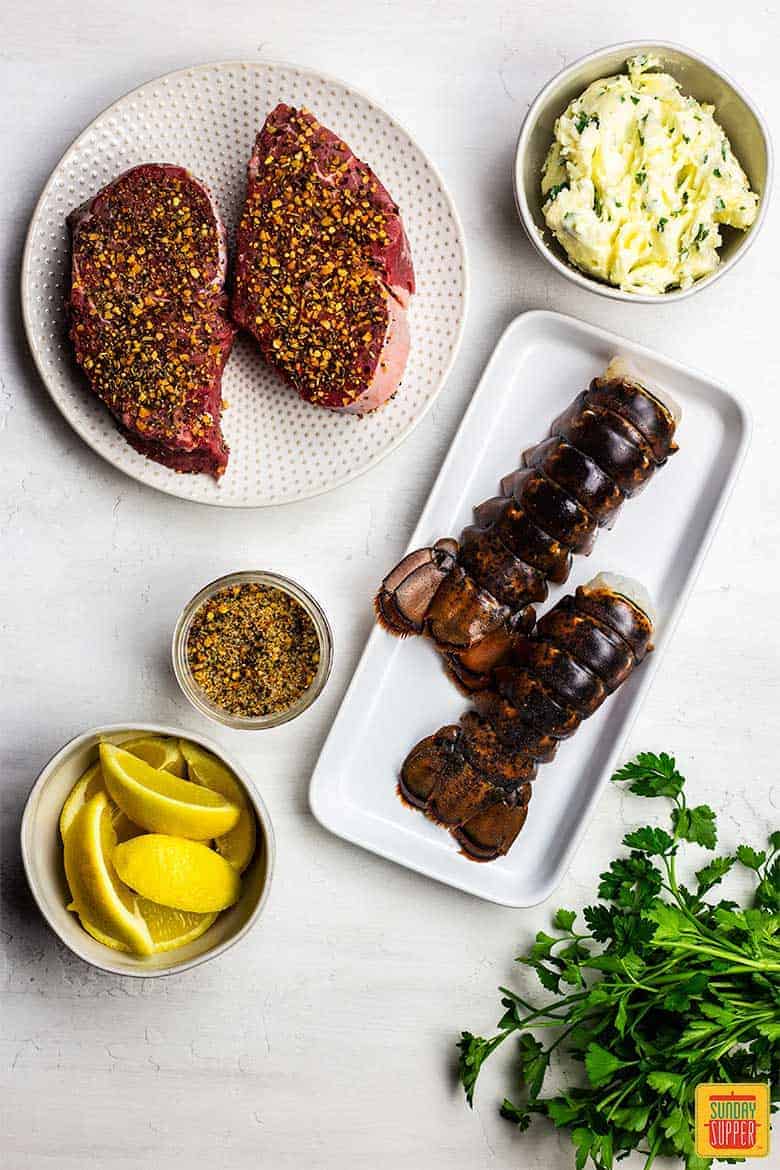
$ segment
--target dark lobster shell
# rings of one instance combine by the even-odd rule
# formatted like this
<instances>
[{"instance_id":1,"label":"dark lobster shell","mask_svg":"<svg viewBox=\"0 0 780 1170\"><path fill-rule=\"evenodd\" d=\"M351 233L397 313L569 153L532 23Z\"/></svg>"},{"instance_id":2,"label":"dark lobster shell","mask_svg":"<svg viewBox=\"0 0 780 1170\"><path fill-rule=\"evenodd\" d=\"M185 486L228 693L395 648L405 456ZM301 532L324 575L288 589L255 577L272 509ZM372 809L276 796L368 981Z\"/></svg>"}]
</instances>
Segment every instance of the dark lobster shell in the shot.
<instances>
[{"instance_id":1,"label":"dark lobster shell","mask_svg":"<svg viewBox=\"0 0 780 1170\"><path fill-rule=\"evenodd\" d=\"M613 521L625 497L613 479L590 457L559 436L552 436L526 451L523 456L523 466L538 468L576 500L602 525L610 525ZM502 489L507 495L513 491L515 472L502 481Z\"/></svg>"},{"instance_id":2,"label":"dark lobster shell","mask_svg":"<svg viewBox=\"0 0 780 1170\"><path fill-rule=\"evenodd\" d=\"M475 711L465 713L459 725L450 725L421 741L411 750L402 767L399 789L404 799L450 829L466 855L476 860L490 861L506 853L525 822L537 765L553 759L559 742L575 733L582 719L594 713L610 692L620 686L651 649L653 621L628 586L611 586L606 578L598 578L567 596L539 620L534 631L518 637L510 663L495 668L491 687L474 696Z\"/></svg>"},{"instance_id":3,"label":"dark lobster shell","mask_svg":"<svg viewBox=\"0 0 780 1170\"><path fill-rule=\"evenodd\" d=\"M563 583L570 573L573 555L591 552L599 527L612 525L624 500L642 490L657 469L678 449L675 440L676 418L671 408L614 362L553 421L548 438L524 452L521 467L503 478L501 494L474 508L474 524L465 529L460 542L444 540L408 555L384 580L375 601L378 618L391 632L401 635L426 632L444 654L447 666L466 690L478 690L491 684L492 670L511 661L518 634L533 617L530 604L545 600L548 582ZM559 613L548 622L549 643L556 647L560 638L580 636L584 657L609 690L618 685L628 668L621 627L601 630L587 621L600 615L586 606L577 620Z\"/></svg>"}]
</instances>

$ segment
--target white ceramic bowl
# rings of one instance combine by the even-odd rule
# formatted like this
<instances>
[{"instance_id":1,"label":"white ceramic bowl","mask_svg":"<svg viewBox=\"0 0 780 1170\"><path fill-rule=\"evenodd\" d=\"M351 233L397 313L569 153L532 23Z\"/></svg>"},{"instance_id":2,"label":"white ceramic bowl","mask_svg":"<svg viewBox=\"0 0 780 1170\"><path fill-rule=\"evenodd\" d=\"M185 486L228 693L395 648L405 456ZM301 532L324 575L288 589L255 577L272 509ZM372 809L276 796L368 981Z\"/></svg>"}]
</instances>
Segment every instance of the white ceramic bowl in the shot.
<instances>
[{"instance_id":1,"label":"white ceramic bowl","mask_svg":"<svg viewBox=\"0 0 780 1170\"><path fill-rule=\"evenodd\" d=\"M21 826L22 859L31 892L45 920L68 948L92 966L110 973L140 977L155 977L187 970L224 952L248 933L261 914L268 898L275 858L275 840L268 812L246 772L217 745L196 732L158 724L131 723L94 728L69 741L46 765L35 782L26 803ZM113 950L96 941L83 929L76 915L65 908L70 900L64 871L63 852L58 823L63 804L77 779L97 757L98 745L104 741L120 744L141 734L158 735L187 739L214 753L233 771L244 788L258 821L257 847L254 858L242 877L242 891L238 902L220 916L203 936L177 949L147 957L138 957Z\"/></svg>"},{"instance_id":2,"label":"white ceramic bowl","mask_svg":"<svg viewBox=\"0 0 780 1170\"><path fill-rule=\"evenodd\" d=\"M518 139L514 169L514 191L519 215L531 244L556 270L581 287L621 301L658 304L686 297L707 287L730 270L755 241L765 219L772 187L773 155L767 124L757 108L739 87L710 62L687 49L668 43L641 42L619 44L591 53L560 72L542 89L527 113ZM665 70L678 80L684 93L715 106L715 113L760 200L757 219L747 232L725 228L720 267L685 290L672 291L659 296L626 292L590 276L574 267L546 225L542 211L541 178L543 164L553 139L555 119L595 80L625 71L626 60L641 53L659 56Z\"/></svg>"}]
</instances>

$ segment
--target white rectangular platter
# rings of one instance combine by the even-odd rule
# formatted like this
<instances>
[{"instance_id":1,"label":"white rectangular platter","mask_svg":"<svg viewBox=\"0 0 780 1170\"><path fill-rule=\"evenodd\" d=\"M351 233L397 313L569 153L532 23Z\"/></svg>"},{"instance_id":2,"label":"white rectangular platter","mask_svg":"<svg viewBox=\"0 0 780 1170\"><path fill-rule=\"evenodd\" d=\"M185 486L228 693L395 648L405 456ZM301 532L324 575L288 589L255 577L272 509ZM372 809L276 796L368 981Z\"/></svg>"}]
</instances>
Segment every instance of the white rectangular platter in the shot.
<instances>
[{"instance_id":1,"label":"white rectangular platter","mask_svg":"<svg viewBox=\"0 0 780 1170\"><path fill-rule=\"evenodd\" d=\"M612 531L601 530L590 557L577 556L568 583L552 587L544 609L603 569L638 578L651 592L658 608L656 650L613 697L560 746L555 761L540 768L525 828L506 857L484 865L465 858L448 832L402 804L395 790L399 769L408 751L422 737L459 718L469 705L447 677L432 644L425 638L398 640L377 627L371 635L316 766L310 789L311 809L322 825L340 836L414 870L490 901L519 908L543 901L559 883L599 795L617 764L621 749L685 603L734 482L749 441L750 422L746 410L730 391L692 370L605 331L551 312L533 311L518 317L504 333L474 394L409 545L410 550L459 533L471 520L472 507L499 492L499 479L519 464L521 451L545 436L551 422L618 352L672 394L684 411L678 431L679 451L637 498L627 501Z\"/></svg>"}]
</instances>

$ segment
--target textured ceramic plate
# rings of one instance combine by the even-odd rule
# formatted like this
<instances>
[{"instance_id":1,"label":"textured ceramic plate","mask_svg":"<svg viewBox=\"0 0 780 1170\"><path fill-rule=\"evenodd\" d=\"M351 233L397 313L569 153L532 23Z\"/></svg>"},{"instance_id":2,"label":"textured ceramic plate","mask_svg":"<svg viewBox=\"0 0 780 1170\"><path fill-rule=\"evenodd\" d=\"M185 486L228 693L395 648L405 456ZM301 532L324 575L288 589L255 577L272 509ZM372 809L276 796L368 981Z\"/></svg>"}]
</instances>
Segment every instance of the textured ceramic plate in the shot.
<instances>
[{"instance_id":1,"label":"textured ceramic plate","mask_svg":"<svg viewBox=\"0 0 780 1170\"><path fill-rule=\"evenodd\" d=\"M551 312L532 312L519 317L505 332L482 378L430 496L408 549L431 544L438 536L457 535L471 520L472 506L495 494L501 477L517 466L522 450L542 438L551 422L618 352L671 392L684 411L678 434L680 449L641 495L627 502L613 529L601 531L590 557L577 557L568 583L553 587L542 611L600 571L614 571L640 579L657 604L656 650L618 691L561 746L554 761L540 769L524 830L506 857L485 865L463 857L449 833L402 805L396 793L397 774L408 751L420 738L459 718L469 704L449 681L431 644L420 638L399 641L377 627L372 634L322 752L310 788L311 809L323 825L339 835L417 871L497 903L515 906L534 905L549 896L561 879L592 810L612 771L691 589L746 450L750 425L744 409L730 391L696 372L602 330Z\"/></svg>"},{"instance_id":2,"label":"textured ceramic plate","mask_svg":"<svg viewBox=\"0 0 780 1170\"><path fill-rule=\"evenodd\" d=\"M303 499L328 490L361 474L396 447L423 417L441 387L458 349L466 308L466 261L462 230L453 203L436 169L402 128L370 100L339 81L283 63L233 62L195 66L147 83L110 106L76 140L55 169L41 197L30 226L22 270L22 306L31 349L44 382L60 410L85 441L119 469L151 486L186 499L227 506L254 507ZM412 347L401 388L390 404L362 420L330 413L302 402L261 360L252 340L239 337L223 377L223 395L229 404L222 422L232 452L227 472L218 485L205 475L180 475L143 458L120 437L109 414L91 394L71 357L64 312L69 255L66 215L128 167L149 161L182 164L210 186L232 238L244 195L246 166L256 133L270 110L280 101L309 107L371 166L399 204L411 245L418 286L410 311Z\"/></svg>"}]
</instances>

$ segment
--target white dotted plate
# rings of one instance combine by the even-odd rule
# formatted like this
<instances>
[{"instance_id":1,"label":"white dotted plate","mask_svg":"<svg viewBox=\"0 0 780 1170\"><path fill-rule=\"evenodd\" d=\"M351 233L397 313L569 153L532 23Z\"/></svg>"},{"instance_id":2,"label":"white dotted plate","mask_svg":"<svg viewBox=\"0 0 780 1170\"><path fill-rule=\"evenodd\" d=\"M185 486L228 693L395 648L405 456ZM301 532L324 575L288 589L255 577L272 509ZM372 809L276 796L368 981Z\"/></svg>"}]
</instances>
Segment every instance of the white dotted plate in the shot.
<instances>
[{"instance_id":1,"label":"white dotted plate","mask_svg":"<svg viewBox=\"0 0 780 1170\"><path fill-rule=\"evenodd\" d=\"M22 271L22 304L28 338L38 369L57 406L82 438L110 462L137 480L181 498L225 506L264 506L310 497L342 484L368 469L404 440L430 407L456 357L466 310L466 258L462 229L451 199L436 169L404 130L373 102L339 81L282 63L230 62L190 67L146 84L119 100L93 121L64 155L45 187L29 228ZM108 413L88 389L71 356L64 314L69 262L66 215L127 168L147 161L183 165L210 186L232 238L244 195L246 166L256 133L270 110L280 101L308 107L368 162L399 204L411 246L418 288L409 313L413 345L400 390L387 406L362 419L331 413L303 402L264 364L252 339L239 336L223 377L223 396L229 403L222 422L231 453L228 469L218 485L205 475L181 475L139 456L120 435Z\"/></svg>"}]
</instances>

